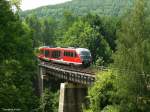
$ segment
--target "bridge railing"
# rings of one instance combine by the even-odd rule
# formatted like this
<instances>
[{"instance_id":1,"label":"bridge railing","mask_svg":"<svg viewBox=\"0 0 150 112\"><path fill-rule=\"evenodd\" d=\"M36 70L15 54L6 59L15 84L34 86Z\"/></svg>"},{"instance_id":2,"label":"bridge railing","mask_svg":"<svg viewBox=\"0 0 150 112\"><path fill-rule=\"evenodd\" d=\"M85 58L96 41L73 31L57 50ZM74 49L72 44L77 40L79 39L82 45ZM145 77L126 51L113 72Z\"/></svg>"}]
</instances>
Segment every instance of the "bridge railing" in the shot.
<instances>
[{"instance_id":1,"label":"bridge railing","mask_svg":"<svg viewBox=\"0 0 150 112\"><path fill-rule=\"evenodd\" d=\"M79 84L90 85L94 83L95 79L95 75L92 75L87 73L83 73L75 71L66 70L62 68L58 68L54 66L51 66L45 63L40 63L39 66L43 68L44 72L44 74L55 77L61 79L62 79L68 82L79 83Z\"/></svg>"}]
</instances>

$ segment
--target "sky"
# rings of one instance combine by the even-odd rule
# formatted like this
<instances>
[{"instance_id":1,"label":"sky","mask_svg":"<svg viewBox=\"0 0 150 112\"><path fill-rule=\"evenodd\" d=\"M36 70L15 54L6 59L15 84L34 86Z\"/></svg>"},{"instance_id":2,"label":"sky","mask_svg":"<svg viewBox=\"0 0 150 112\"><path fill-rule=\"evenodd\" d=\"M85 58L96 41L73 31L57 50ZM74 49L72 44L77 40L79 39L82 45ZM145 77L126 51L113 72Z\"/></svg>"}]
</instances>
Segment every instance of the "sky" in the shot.
<instances>
[{"instance_id":1,"label":"sky","mask_svg":"<svg viewBox=\"0 0 150 112\"><path fill-rule=\"evenodd\" d=\"M72 1L70 0L22 0L21 7L22 10L27 10L36 8L42 6L48 5L52 5L62 3L69 1Z\"/></svg>"}]
</instances>

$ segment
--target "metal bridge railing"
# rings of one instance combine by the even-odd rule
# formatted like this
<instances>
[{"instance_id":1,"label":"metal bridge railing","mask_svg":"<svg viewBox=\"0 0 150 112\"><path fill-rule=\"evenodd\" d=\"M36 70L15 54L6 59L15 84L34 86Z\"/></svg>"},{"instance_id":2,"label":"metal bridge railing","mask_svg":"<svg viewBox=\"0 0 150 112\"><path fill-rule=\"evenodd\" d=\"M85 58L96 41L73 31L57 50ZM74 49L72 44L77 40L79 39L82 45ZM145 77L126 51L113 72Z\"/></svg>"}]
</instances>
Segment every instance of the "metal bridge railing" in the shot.
<instances>
[{"instance_id":1,"label":"metal bridge railing","mask_svg":"<svg viewBox=\"0 0 150 112\"><path fill-rule=\"evenodd\" d=\"M45 75L46 74L53 76L57 78L62 79L69 82L77 83L81 84L90 85L94 83L95 79L95 75L92 75L87 73L83 73L75 71L66 70L62 68L63 69L55 67L42 63L38 65L41 67L43 67L41 68L45 71Z\"/></svg>"}]
</instances>

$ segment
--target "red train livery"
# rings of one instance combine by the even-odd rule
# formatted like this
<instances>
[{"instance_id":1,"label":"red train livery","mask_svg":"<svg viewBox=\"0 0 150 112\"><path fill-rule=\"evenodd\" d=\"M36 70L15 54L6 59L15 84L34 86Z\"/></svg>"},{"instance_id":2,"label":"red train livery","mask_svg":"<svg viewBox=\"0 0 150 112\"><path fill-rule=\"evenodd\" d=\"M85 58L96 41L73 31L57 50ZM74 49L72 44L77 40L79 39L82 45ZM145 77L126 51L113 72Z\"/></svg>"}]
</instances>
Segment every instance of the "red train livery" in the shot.
<instances>
[{"instance_id":1,"label":"red train livery","mask_svg":"<svg viewBox=\"0 0 150 112\"><path fill-rule=\"evenodd\" d=\"M60 47L53 48L44 46L39 48L40 54L38 56L39 59L47 61L51 61L55 63L58 63L70 65L78 65L89 66L91 63L91 54L89 50L85 48L58 48Z\"/></svg>"}]
</instances>

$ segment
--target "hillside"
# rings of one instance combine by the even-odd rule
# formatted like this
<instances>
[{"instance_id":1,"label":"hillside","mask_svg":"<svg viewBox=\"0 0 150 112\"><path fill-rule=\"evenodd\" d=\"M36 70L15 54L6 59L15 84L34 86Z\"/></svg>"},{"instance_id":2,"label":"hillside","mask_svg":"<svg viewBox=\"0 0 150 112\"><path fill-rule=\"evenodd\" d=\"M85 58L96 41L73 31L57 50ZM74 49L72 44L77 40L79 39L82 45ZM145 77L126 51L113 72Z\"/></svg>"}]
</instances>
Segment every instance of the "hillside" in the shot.
<instances>
[{"instance_id":1,"label":"hillside","mask_svg":"<svg viewBox=\"0 0 150 112\"><path fill-rule=\"evenodd\" d=\"M42 6L44 7L37 8L33 10L29 10L27 11L21 12L21 17L26 17L28 15L33 14L38 16L39 17L46 17L50 16L56 18L61 18L63 14L64 11L70 11L77 15L84 15L90 12L92 13L96 13L100 15L113 16L119 16L123 14L126 10L130 9L133 3L133 0L75 0L61 4L55 5Z\"/></svg>"}]
</instances>

